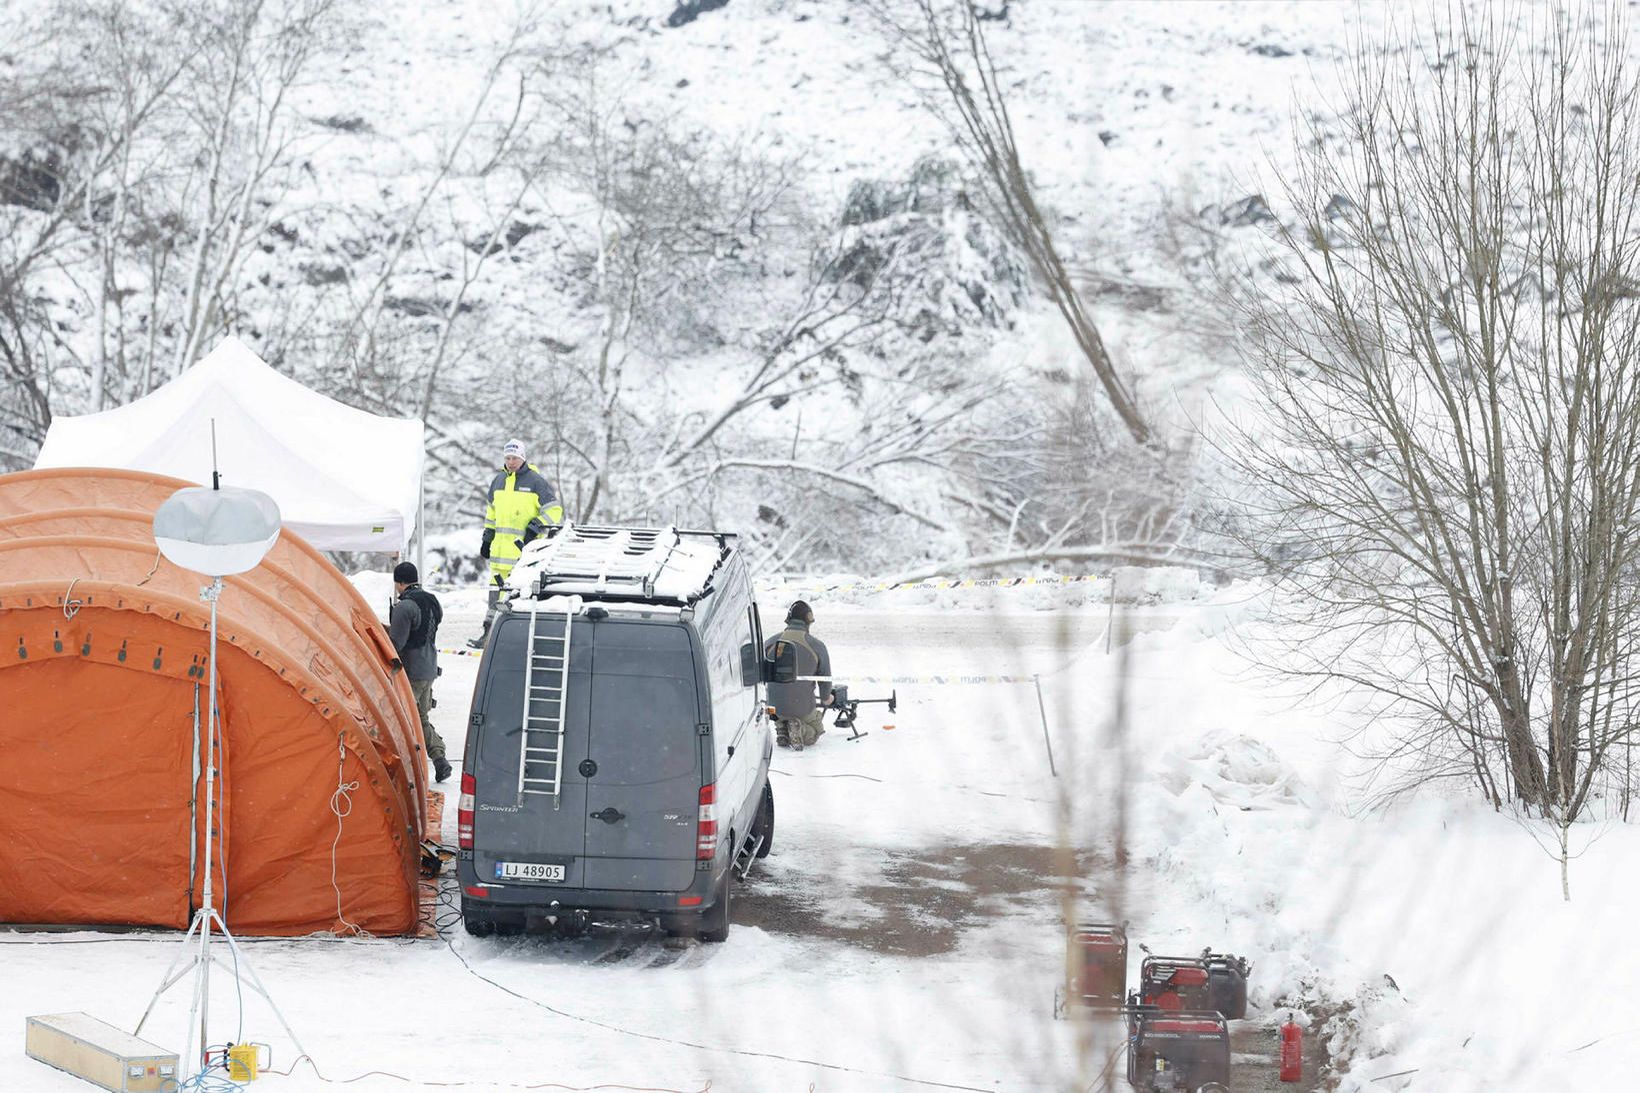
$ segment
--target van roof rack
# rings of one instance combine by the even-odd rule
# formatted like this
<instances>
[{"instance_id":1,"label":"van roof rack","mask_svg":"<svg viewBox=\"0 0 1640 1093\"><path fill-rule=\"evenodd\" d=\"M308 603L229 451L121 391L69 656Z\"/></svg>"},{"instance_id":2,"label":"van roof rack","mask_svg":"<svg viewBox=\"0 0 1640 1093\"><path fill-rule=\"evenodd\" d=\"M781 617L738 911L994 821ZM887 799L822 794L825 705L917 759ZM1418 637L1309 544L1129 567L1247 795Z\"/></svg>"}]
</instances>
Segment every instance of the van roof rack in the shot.
<instances>
[{"instance_id":1,"label":"van roof rack","mask_svg":"<svg viewBox=\"0 0 1640 1093\"><path fill-rule=\"evenodd\" d=\"M556 595L579 595L586 599L612 599L687 604L708 593L717 568L728 556L732 536L715 532L681 531L674 527L650 528L575 525L566 523L552 538L531 543L515 568L524 572L525 582L511 582L538 599Z\"/></svg>"}]
</instances>

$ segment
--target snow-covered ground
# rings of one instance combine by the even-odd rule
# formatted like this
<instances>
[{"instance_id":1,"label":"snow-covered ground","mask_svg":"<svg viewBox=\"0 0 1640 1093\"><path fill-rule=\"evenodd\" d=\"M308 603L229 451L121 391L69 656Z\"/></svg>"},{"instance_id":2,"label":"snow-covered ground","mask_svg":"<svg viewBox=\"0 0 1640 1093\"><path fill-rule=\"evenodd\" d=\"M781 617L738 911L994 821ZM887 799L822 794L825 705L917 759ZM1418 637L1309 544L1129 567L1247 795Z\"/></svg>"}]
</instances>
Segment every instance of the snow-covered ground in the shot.
<instances>
[{"instance_id":1,"label":"snow-covered ground","mask_svg":"<svg viewBox=\"0 0 1640 1093\"><path fill-rule=\"evenodd\" d=\"M1070 1089L1093 1088L1112 1041L1052 1016L1064 951L1061 862L1075 860L1075 916L1121 915L1153 950L1192 953L1207 944L1253 961L1251 1022L1271 1024L1291 1005L1317 1026L1330 1015L1334 1049L1357 1053L1346 1090L1615 1089L1640 1066L1640 1011L1631 998L1640 962L1627 939L1636 893L1634 831L1608 830L1573 867L1574 903L1561 903L1555 865L1515 822L1465 802L1430 799L1371 814L1335 740L1353 726L1347 706L1296 706L1247 670L1224 637L1259 638L1258 590L1238 586L1186 603L1131 607L1107 653L1105 607L1035 611L1015 588L995 592L991 611L949 611L881 596L865 606L816 604L840 674L1041 676L1057 778L1051 771L1032 683L899 685L899 712L864 706L862 741L829 734L816 749L774 758L779 820L774 851L740 888L727 944L673 948L639 931L611 931L574 941L472 938L447 921L441 940L283 940L249 943L245 950L327 1080L367 1076L347 1089L632 1087L686 1090ZM176 950L176 935L0 934L0 1025L19 1033L25 1015L79 1009L130 1028ZM20 1036L0 1049L0 1088L54 1093L87 1087L24 1057ZM457 750L477 659L452 655L439 686L436 720ZM273 1044L275 1068L287 1069L296 1052L261 1001L246 997L244 1037ZM447 593L446 645L474 632L483 604L475 591ZM161 1043L180 1044L188 997L181 986L165 997L148 1032ZM237 1035L237 1004L218 978L213 1036ZM308 1068L263 1079L268 1090L326 1088ZM1124 783L1126 868L1116 868L1111 824ZM1125 733L1111 731L1122 674L1127 678ZM454 801L448 801L443 840L454 843ZM777 615L783 593L769 592L764 614Z\"/></svg>"}]
</instances>

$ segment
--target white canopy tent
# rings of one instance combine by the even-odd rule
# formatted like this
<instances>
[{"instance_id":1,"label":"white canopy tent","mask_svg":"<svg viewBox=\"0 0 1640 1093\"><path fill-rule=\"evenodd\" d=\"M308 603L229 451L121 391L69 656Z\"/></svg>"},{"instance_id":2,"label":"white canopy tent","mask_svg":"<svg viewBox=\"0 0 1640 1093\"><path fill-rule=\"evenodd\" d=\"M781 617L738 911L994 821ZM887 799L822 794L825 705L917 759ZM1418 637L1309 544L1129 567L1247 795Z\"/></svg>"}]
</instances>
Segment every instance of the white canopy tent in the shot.
<instances>
[{"instance_id":1,"label":"white canopy tent","mask_svg":"<svg viewBox=\"0 0 1640 1093\"><path fill-rule=\"evenodd\" d=\"M424 451L424 426L420 420L379 417L332 400L277 372L232 336L181 376L131 404L98 413L53 419L35 467L109 467L142 470L209 485L212 462L212 424L215 420L216 458L223 484L256 489L274 498L288 527L318 549L406 553L419 521Z\"/></svg>"}]
</instances>

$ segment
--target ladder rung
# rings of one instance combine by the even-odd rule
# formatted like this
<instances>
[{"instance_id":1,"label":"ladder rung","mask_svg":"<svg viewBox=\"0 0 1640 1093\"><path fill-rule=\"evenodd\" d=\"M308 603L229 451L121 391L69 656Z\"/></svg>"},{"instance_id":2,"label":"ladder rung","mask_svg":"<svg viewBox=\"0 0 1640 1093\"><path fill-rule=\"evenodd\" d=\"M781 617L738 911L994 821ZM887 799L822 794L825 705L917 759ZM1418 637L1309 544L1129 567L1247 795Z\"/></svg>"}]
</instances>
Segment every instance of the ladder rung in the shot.
<instances>
[{"instance_id":1,"label":"ladder rung","mask_svg":"<svg viewBox=\"0 0 1640 1093\"><path fill-rule=\"evenodd\" d=\"M536 630L538 615L531 616L528 654L526 658L521 729L518 793L554 797L555 805L561 791L563 735L572 620L567 613L560 635L541 633ZM548 739L531 743L532 737Z\"/></svg>"}]
</instances>

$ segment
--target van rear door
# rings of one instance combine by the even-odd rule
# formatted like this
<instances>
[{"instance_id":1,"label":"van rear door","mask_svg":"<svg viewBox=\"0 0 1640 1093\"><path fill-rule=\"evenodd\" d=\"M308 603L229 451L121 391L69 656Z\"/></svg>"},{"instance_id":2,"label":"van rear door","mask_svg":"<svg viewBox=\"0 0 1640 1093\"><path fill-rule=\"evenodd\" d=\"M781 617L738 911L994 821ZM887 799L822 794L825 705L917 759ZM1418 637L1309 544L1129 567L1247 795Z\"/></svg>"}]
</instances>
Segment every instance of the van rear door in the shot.
<instances>
[{"instance_id":1,"label":"van rear door","mask_svg":"<svg viewBox=\"0 0 1640 1093\"><path fill-rule=\"evenodd\" d=\"M596 768L587 781L584 884L590 888L641 891L679 891L694 881L703 738L699 728L707 716L700 708L695 647L691 629L684 623L608 619L593 626L593 672L590 682L589 765Z\"/></svg>"},{"instance_id":2,"label":"van rear door","mask_svg":"<svg viewBox=\"0 0 1640 1093\"><path fill-rule=\"evenodd\" d=\"M475 805L474 870L484 883L549 888L584 886L583 863L587 817L587 784L577 769L586 756L593 654L592 628L578 616L571 627L568 689L565 708L560 794L518 794L529 617L517 613L500 619L491 637L478 740ZM535 627L543 644L560 641L564 628L564 615L542 612ZM563 866L563 879L549 879L557 870L508 870L526 875L508 878L497 872L506 865ZM531 763L532 775L540 773L538 764ZM538 672L533 682L543 682Z\"/></svg>"}]
</instances>

